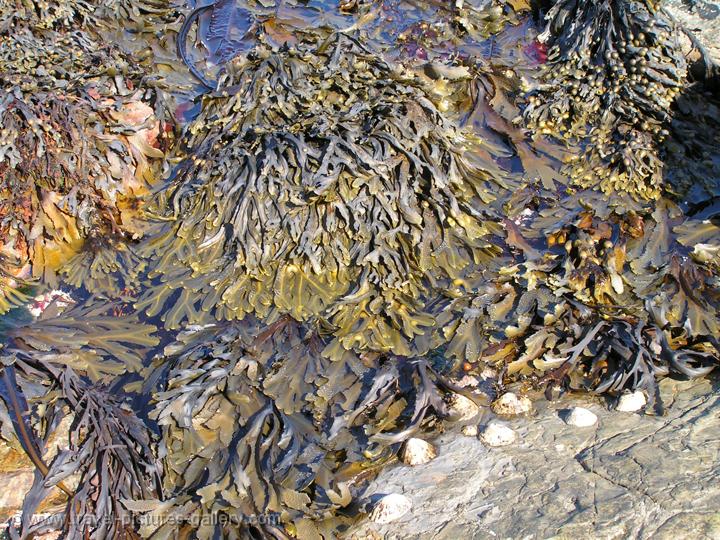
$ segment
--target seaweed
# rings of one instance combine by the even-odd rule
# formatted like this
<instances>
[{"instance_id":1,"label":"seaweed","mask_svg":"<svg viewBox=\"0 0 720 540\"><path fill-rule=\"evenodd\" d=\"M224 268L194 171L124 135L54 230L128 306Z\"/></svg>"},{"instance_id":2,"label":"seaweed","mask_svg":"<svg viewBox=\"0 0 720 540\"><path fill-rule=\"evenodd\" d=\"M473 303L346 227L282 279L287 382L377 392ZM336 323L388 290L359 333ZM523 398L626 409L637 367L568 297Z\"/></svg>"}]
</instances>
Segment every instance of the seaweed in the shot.
<instances>
[{"instance_id":1,"label":"seaweed","mask_svg":"<svg viewBox=\"0 0 720 540\"><path fill-rule=\"evenodd\" d=\"M123 54L111 46L99 47L90 36L80 33L58 35L54 43L26 29L19 29L10 36L0 36L3 43L0 64L3 75L1 86L5 91L0 101L0 194L0 250L15 261L15 277L36 278L56 287L59 269L81 249L87 239L101 237L136 238L142 235L138 214L138 202L160 174L165 130L155 114L152 91L136 90L131 77L139 77ZM123 71L128 78L115 76ZM8 265L3 271L13 271Z\"/></svg>"},{"instance_id":2,"label":"seaweed","mask_svg":"<svg viewBox=\"0 0 720 540\"><path fill-rule=\"evenodd\" d=\"M341 515L351 502L350 487L365 472L384 462L397 451L397 445L421 429L429 429L430 414L447 415L446 397L458 388L421 358L413 359L379 355L360 357L346 350L342 359L331 359L322 353L327 340L315 334L313 330L287 316L267 325L254 318L187 329L159 355L144 390L154 394L156 403L150 415L162 428L161 455L164 463L166 500L145 501L129 507L146 512L147 523L140 534L164 537L176 530L199 537L220 536L232 538L254 534L270 538L287 538L293 531L315 537L324 528L333 531L349 520Z\"/></svg>"},{"instance_id":3,"label":"seaweed","mask_svg":"<svg viewBox=\"0 0 720 540\"><path fill-rule=\"evenodd\" d=\"M38 320L17 323L6 332L0 355L3 366L2 400L6 407L3 417L12 419L21 444L37 467L34 484L25 498L20 530L10 529L12 538L22 538L61 527L68 537L108 537L133 536L136 525L123 505L124 500L142 500L159 495L160 470L152 447L152 434L123 399L109 389L119 373L141 368L142 350L146 351L159 343L152 333L155 329L137 322L107 315L107 306L75 306L63 310L57 304L49 306ZM66 518L60 523L52 518L32 520L39 507L57 488L67 495ZM51 433L64 428L60 420L69 414L73 417L67 431L67 445L59 449L49 463L44 462L45 446Z\"/></svg>"},{"instance_id":4,"label":"seaweed","mask_svg":"<svg viewBox=\"0 0 720 540\"><path fill-rule=\"evenodd\" d=\"M203 112L187 129L180 146L191 154L179 164L177 176L155 201L155 213L171 221L165 230L147 241L143 253L155 259L148 276L156 280L136 305L152 316L162 312L166 328L177 328L179 323L204 324L214 319L241 319L249 314L272 318L273 314L288 314L300 321L315 321L335 335L342 349L387 351L410 356L434 322L426 307L435 291L449 286L468 266L492 259L498 252L490 240L494 228L488 225L497 191L510 186L510 178L492 162L485 170L462 155L472 151L473 139L446 122L416 80L385 63L345 34L332 34L323 39L312 36L292 48L259 47L244 63L230 64L217 92L205 97Z\"/></svg>"},{"instance_id":5,"label":"seaweed","mask_svg":"<svg viewBox=\"0 0 720 540\"><path fill-rule=\"evenodd\" d=\"M379 12L395 13L397 2L349 2L325 11L313 3L198 3L184 18L164 0L104 0L56 5L22 2L31 12L23 22L0 3L2 143L0 147L0 312L27 303L31 288L64 283L78 303L55 291L41 296L38 318L3 318L0 434L28 453L37 470L15 538L59 529L66 538L333 538L363 513L355 498L365 480L389 463L408 437L438 433L453 416L454 393L485 405L482 393L459 385L459 377L495 368L498 387L517 382L529 387L613 394L643 388L660 413L657 378L705 376L720 358L720 252L715 168L716 100L699 85L688 86L668 20L655 2L559 0L548 13L547 47L531 37L530 5L522 0L448 5L418 3L397 27ZM174 140L170 92L187 98L188 39L206 46L216 79L197 100L199 112ZM63 502L62 519L36 520L44 504ZM56 454L46 449L56 434L63 435ZM532 88L523 112L523 82ZM438 26L421 20L437 15Z\"/></svg>"},{"instance_id":6,"label":"seaweed","mask_svg":"<svg viewBox=\"0 0 720 540\"><path fill-rule=\"evenodd\" d=\"M546 13L547 27L539 38L548 48L547 61L537 83L530 84L524 116L529 126L539 132L582 144L585 150L566 168L573 185L584 188L596 187L606 192L625 192L638 199L656 199L665 188L658 145L668 135L669 109L685 81L687 68L673 24L659 7L659 2L647 0L604 0L599 2L580 0L557 0Z\"/></svg>"},{"instance_id":7,"label":"seaweed","mask_svg":"<svg viewBox=\"0 0 720 540\"><path fill-rule=\"evenodd\" d=\"M626 209L623 204L600 211L602 207L585 198L585 209L573 198L565 204L526 214L521 222L506 221L507 239L518 261L505 266L490 278L478 276L479 286L468 295L459 297L447 309L446 335L452 336L446 352L478 369L487 364L501 368L506 380L526 380L541 384L557 385L603 393L618 393L627 389L643 388L656 395L655 379L668 375L698 377L717 367L720 301L715 253L719 230L714 224L684 216L678 206L663 198L651 208Z\"/></svg>"}]
</instances>

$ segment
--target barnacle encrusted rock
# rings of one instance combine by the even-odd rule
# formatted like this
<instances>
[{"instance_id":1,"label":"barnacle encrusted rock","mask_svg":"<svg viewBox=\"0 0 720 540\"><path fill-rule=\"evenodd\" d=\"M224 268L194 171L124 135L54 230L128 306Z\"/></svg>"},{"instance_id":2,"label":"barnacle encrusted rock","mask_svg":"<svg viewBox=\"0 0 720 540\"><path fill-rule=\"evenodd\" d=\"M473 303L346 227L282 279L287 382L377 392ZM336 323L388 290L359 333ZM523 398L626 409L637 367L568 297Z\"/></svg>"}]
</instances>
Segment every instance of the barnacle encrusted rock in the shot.
<instances>
[{"instance_id":1,"label":"barnacle encrusted rock","mask_svg":"<svg viewBox=\"0 0 720 540\"><path fill-rule=\"evenodd\" d=\"M554 135L586 145L584 155L578 156L567 168L574 186L599 188L607 192L625 192L638 199L657 198L663 189L662 164L657 145L668 133L671 105L681 89L686 75L686 65L674 25L659 8L660 2L649 0L556 0L546 15L547 27L539 39L548 43L548 61L539 83L531 88L525 115L529 125L541 133Z\"/></svg>"},{"instance_id":2,"label":"barnacle encrusted rock","mask_svg":"<svg viewBox=\"0 0 720 540\"><path fill-rule=\"evenodd\" d=\"M469 163L463 155L473 144L472 137L447 122L411 75L387 64L346 34L333 34L324 38L307 35L297 46L277 49L261 46L246 59L229 65L220 91L205 98L202 114L189 126L182 145L191 155L180 164L176 178L157 200L157 211L173 221L166 231L148 243L148 252L160 258L150 275L160 280L137 305L152 315L163 313L167 328L175 328L183 321L201 323L209 318L240 319L252 312L262 317L285 312L297 320L315 321L336 338L329 350L336 356L346 349L385 351L406 355L427 351L431 328L437 324L430 307L437 291L457 287L466 268L492 259L497 249L490 241L487 204L501 188L502 179Z\"/></svg>"}]
</instances>

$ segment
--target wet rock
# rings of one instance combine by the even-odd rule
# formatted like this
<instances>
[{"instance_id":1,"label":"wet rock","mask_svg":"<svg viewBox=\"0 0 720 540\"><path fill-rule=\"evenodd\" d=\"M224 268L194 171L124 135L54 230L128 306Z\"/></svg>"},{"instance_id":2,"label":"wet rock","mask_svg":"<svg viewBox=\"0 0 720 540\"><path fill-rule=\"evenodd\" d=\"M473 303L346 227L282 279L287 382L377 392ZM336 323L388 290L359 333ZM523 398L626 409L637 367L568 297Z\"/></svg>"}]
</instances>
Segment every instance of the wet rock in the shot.
<instances>
[{"instance_id":1,"label":"wet rock","mask_svg":"<svg viewBox=\"0 0 720 540\"><path fill-rule=\"evenodd\" d=\"M409 438L403 445L400 452L400 458L403 463L413 466L424 464L429 462L437 457L437 452L434 446L430 443L424 440L417 438Z\"/></svg>"},{"instance_id":2,"label":"wet rock","mask_svg":"<svg viewBox=\"0 0 720 540\"><path fill-rule=\"evenodd\" d=\"M503 424L496 422L492 422L485 428L480 436L481 441L487 445L493 447L507 446L515 442L517 438L517 435L513 429Z\"/></svg>"},{"instance_id":3,"label":"wet rock","mask_svg":"<svg viewBox=\"0 0 720 540\"><path fill-rule=\"evenodd\" d=\"M529 413L532 409L532 402L525 396L518 396L511 392L507 392L493 402L491 408L497 414L503 416L514 416Z\"/></svg>"},{"instance_id":4,"label":"wet rock","mask_svg":"<svg viewBox=\"0 0 720 540\"><path fill-rule=\"evenodd\" d=\"M413 507L403 519L384 526L362 521L348 533L353 534L372 529L384 539L483 540L489 538L580 538L670 540L681 538L720 538L720 465L717 442L720 437L720 375L711 379L691 382L665 380L660 383L660 392L667 409L667 416L621 414L602 408L594 397L569 396L552 403L533 395L534 417L514 417L504 422L522 437L522 443L491 449L475 438L458 436L460 430L448 432L434 441L439 457L421 468L393 467L386 469L365 488L362 497L401 491L413 500ZM574 407L590 408L598 417L597 429L579 429L558 420L559 413Z\"/></svg>"},{"instance_id":5,"label":"wet rock","mask_svg":"<svg viewBox=\"0 0 720 540\"><path fill-rule=\"evenodd\" d=\"M477 437L478 435L478 427L474 425L468 425L463 427L461 430L462 435L466 436L467 437Z\"/></svg>"},{"instance_id":6,"label":"wet rock","mask_svg":"<svg viewBox=\"0 0 720 540\"><path fill-rule=\"evenodd\" d=\"M564 421L569 425L577 427L590 427L595 425L598 420L597 416L591 411L582 407L574 407L565 415Z\"/></svg>"},{"instance_id":7,"label":"wet rock","mask_svg":"<svg viewBox=\"0 0 720 540\"><path fill-rule=\"evenodd\" d=\"M665 0L664 7L676 20L693 33L706 49L715 63L720 63L720 2L716 0L695 0L691 2L687 0Z\"/></svg>"},{"instance_id":8,"label":"wet rock","mask_svg":"<svg viewBox=\"0 0 720 540\"><path fill-rule=\"evenodd\" d=\"M641 391L636 391L634 392L621 395L616 406L616 410L620 412L635 412L640 410L646 405L647 401L645 394Z\"/></svg>"},{"instance_id":9,"label":"wet rock","mask_svg":"<svg viewBox=\"0 0 720 540\"><path fill-rule=\"evenodd\" d=\"M412 502L404 495L394 493L385 496L374 506L369 516L371 521L380 524L386 524L398 519L407 513L412 507Z\"/></svg>"}]
</instances>

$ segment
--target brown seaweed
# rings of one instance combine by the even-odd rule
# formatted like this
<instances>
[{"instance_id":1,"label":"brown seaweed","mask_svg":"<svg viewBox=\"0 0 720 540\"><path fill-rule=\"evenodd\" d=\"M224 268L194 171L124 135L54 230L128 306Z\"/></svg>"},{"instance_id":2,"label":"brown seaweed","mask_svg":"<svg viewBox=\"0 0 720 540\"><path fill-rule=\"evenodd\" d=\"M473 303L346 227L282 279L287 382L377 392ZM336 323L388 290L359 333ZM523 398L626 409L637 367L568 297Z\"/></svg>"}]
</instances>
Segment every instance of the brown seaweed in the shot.
<instances>
[{"instance_id":1,"label":"brown seaweed","mask_svg":"<svg viewBox=\"0 0 720 540\"><path fill-rule=\"evenodd\" d=\"M547 41L548 57L544 72L537 84L530 87L528 101L524 114L530 126L542 133L552 134L585 145L585 155L577 157L567 170L575 186L598 187L606 192L626 192L639 199L656 198L663 190L662 162L658 154L658 144L667 136L670 117L668 112L686 77L686 66L672 22L664 15L657 2L646 0L560 0L553 3L546 16L548 26L539 39Z\"/></svg>"},{"instance_id":2,"label":"brown seaweed","mask_svg":"<svg viewBox=\"0 0 720 540\"><path fill-rule=\"evenodd\" d=\"M0 353L3 365L3 418L11 418L7 411L11 411L21 443L38 467L34 483L25 500L20 532L11 527L10 536L19 538L58 528L57 520L31 520L39 505L57 488L68 494L67 513L61 527L69 537L85 536L112 537L133 532L135 526L123 504L123 500L144 499L159 495L159 469L151 446L152 434L127 404L105 386L126 370L140 368L141 351L155 346L159 341L152 335L154 328L107 314L108 307L76 306L63 311L51 305L38 320L25 323L19 322L6 332ZM60 420L70 413L73 418L69 425L68 446L59 450L51 462L45 464L42 457L49 435L58 429Z\"/></svg>"},{"instance_id":3,"label":"brown seaweed","mask_svg":"<svg viewBox=\"0 0 720 540\"><path fill-rule=\"evenodd\" d=\"M379 60L352 38L336 33L324 39L277 50L261 47L237 66L230 66L218 92L206 97L203 112L188 128L182 144L193 153L179 165L177 177L157 200L158 213L174 222L147 243L145 253L157 256L149 275L158 280L137 304L151 316L162 312L166 328L177 328L182 321L200 325L214 319L241 319L251 312L266 318L275 313L317 323L336 336L336 349L374 350L409 355L425 344L421 337L435 324L422 299L460 277L467 266L492 259L497 251L489 241L493 229L485 224L492 211L488 205L509 182L492 162L486 171L464 159L463 151L471 151L473 140L444 120L414 79Z\"/></svg>"},{"instance_id":4,"label":"brown seaweed","mask_svg":"<svg viewBox=\"0 0 720 540\"><path fill-rule=\"evenodd\" d=\"M16 537L60 528L66 538L333 538L358 516L353 500L364 480L393 459L404 439L441 430L452 392L479 397L453 382L463 371L477 374L490 365L500 373L499 382L613 394L643 388L660 411L656 380L662 376L700 377L716 367L720 353L720 253L714 141L718 116L714 99L687 84L666 20L654 2L560 0L549 13L550 51L523 38L532 25L526 1L499 2L489 8L418 3L397 37L378 38L393 25L374 15L394 2L346 2L336 11L294 3L216 2L181 19L164 1L104 1L35 7L27 25L0 8L0 33L13 46L0 54L11 92L3 103L10 145L0 146L3 187L0 270L0 310L23 304L33 272L40 287L57 281L90 299L65 309L53 302L37 320L8 321L1 349L0 435L17 439L39 468ZM224 64L180 140L165 138L169 90L188 95L167 69L187 75L167 46L184 56L193 37L208 49L210 60ZM74 246L58 258L58 267L35 259L26 238ZM31 520L50 493L67 497L63 520ZM166 150L175 166L146 209L139 199L157 176ZM47 440L69 413L68 441L54 459L46 459ZM524 115L536 132L530 139L520 118L522 83L540 77ZM77 146L93 178L83 178L69 155ZM637 87L650 74L661 78L648 99ZM594 76L592 108L577 102ZM133 39L108 23L127 19ZM562 137L546 122L550 115L563 121ZM627 70L617 93L606 81ZM579 164L588 164L597 176L578 178ZM437 28L418 19L441 11ZM116 45L99 47L98 35L111 35ZM252 18L252 35L233 33ZM703 112L694 103L711 100Z\"/></svg>"}]
</instances>

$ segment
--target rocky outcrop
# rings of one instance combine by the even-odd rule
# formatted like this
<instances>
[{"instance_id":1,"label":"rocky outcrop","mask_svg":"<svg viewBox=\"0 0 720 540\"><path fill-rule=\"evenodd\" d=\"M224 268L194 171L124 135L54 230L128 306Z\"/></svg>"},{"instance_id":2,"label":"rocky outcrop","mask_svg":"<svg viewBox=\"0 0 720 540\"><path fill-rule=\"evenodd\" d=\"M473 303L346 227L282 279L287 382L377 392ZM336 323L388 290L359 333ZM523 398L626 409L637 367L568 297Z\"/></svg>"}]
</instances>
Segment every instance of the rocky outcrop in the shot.
<instances>
[{"instance_id":1,"label":"rocky outcrop","mask_svg":"<svg viewBox=\"0 0 720 540\"><path fill-rule=\"evenodd\" d=\"M363 495L371 501L386 493L402 493L412 501L412 509L400 519L387 525L363 522L347 535L356 540L367 538L452 540L456 539L639 538L720 538L720 396L717 392L720 378L693 382L663 381L660 386L668 414L661 416L613 411L612 404L586 396L570 396L552 403L537 397L535 416L503 420L519 434L515 444L492 449L473 437L461 437L459 427L436 440L439 455L433 462L416 467L399 466L383 471ZM564 423L565 414L574 406L581 406L598 415L598 423L591 427L577 427Z\"/></svg>"},{"instance_id":2,"label":"rocky outcrop","mask_svg":"<svg viewBox=\"0 0 720 540\"><path fill-rule=\"evenodd\" d=\"M664 5L667 11L686 28L694 33L698 40L706 49L715 62L720 63L720 1L714 0L667 0Z\"/></svg>"}]
</instances>

